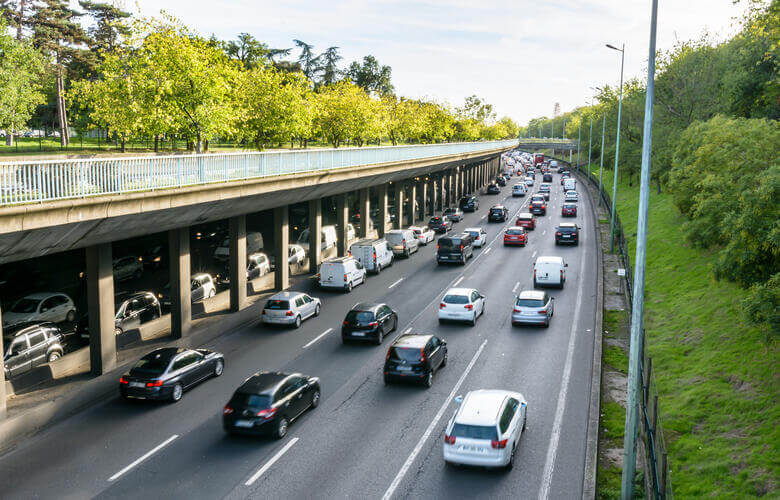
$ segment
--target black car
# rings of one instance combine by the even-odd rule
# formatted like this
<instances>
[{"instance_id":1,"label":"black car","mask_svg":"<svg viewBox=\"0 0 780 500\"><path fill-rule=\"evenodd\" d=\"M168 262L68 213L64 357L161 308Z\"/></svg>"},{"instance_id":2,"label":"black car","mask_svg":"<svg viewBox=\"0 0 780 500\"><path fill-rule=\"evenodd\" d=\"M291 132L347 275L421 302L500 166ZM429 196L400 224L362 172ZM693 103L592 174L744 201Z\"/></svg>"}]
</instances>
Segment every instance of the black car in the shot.
<instances>
[{"instance_id":1,"label":"black car","mask_svg":"<svg viewBox=\"0 0 780 500\"><path fill-rule=\"evenodd\" d=\"M350 340L370 340L379 345L381 344L384 336L396 330L398 325L398 320L397 313L390 308L387 304L381 303L358 303L348 312L343 322L341 332L342 342L346 343Z\"/></svg>"},{"instance_id":2,"label":"black car","mask_svg":"<svg viewBox=\"0 0 780 500\"><path fill-rule=\"evenodd\" d=\"M473 196L464 196L459 201L459 208L464 212L474 212L479 209L479 203L477 197Z\"/></svg>"},{"instance_id":3,"label":"black car","mask_svg":"<svg viewBox=\"0 0 780 500\"><path fill-rule=\"evenodd\" d=\"M115 335L120 335L127 331L138 328L143 324L158 318L161 316L161 307L160 302L156 296L151 292L120 292L115 295ZM83 340L89 341L88 320L88 316L86 315L81 317L76 327L79 337Z\"/></svg>"},{"instance_id":4,"label":"black car","mask_svg":"<svg viewBox=\"0 0 780 500\"><path fill-rule=\"evenodd\" d=\"M126 399L132 399L169 400L175 402L181 399L184 390L188 389L207 378L220 376L224 368L224 359L221 353L203 349L192 349L169 347L155 350L141 358L132 369L121 377L119 387L121 396Z\"/></svg>"},{"instance_id":5,"label":"black car","mask_svg":"<svg viewBox=\"0 0 780 500\"><path fill-rule=\"evenodd\" d=\"M501 186L505 186L506 184L506 178L502 175L500 175L495 178L495 182L499 185Z\"/></svg>"},{"instance_id":6,"label":"black car","mask_svg":"<svg viewBox=\"0 0 780 500\"><path fill-rule=\"evenodd\" d=\"M578 245L579 235L579 227L574 223L562 223L556 228L555 239L556 245L563 244L571 244Z\"/></svg>"},{"instance_id":7,"label":"black car","mask_svg":"<svg viewBox=\"0 0 780 500\"><path fill-rule=\"evenodd\" d=\"M487 186L487 194L498 194L500 193L500 189L498 185L493 183Z\"/></svg>"},{"instance_id":8,"label":"black car","mask_svg":"<svg viewBox=\"0 0 780 500\"><path fill-rule=\"evenodd\" d=\"M164 249L162 245L153 245L143 253L140 259L144 267L158 269L168 267L168 252Z\"/></svg>"},{"instance_id":9,"label":"black car","mask_svg":"<svg viewBox=\"0 0 780 500\"><path fill-rule=\"evenodd\" d=\"M287 433L289 424L310 408L317 408L320 398L320 389L319 378L306 376L298 373L290 374L279 372L258 372L250 377L236 390L223 410L223 428L227 433L248 434L269 434L282 439Z\"/></svg>"},{"instance_id":10,"label":"black car","mask_svg":"<svg viewBox=\"0 0 780 500\"><path fill-rule=\"evenodd\" d=\"M446 233L452 229L452 222L446 217L435 216L431 217L427 225L430 229L438 233Z\"/></svg>"},{"instance_id":11,"label":"black car","mask_svg":"<svg viewBox=\"0 0 780 500\"><path fill-rule=\"evenodd\" d=\"M4 355L4 369L6 378L11 378L30 371L37 367L56 360L64 354L64 336L56 324L49 322L42 322L27 325L19 329L13 334L6 337L4 341L8 347Z\"/></svg>"},{"instance_id":12,"label":"black car","mask_svg":"<svg viewBox=\"0 0 780 500\"><path fill-rule=\"evenodd\" d=\"M529 206L531 213L535 215L546 215L546 204L544 200L538 200L534 199L536 200L532 200Z\"/></svg>"},{"instance_id":13,"label":"black car","mask_svg":"<svg viewBox=\"0 0 780 500\"><path fill-rule=\"evenodd\" d=\"M551 173L545 173L544 175L543 173L543 177L542 181L545 182L550 183L553 181L553 177Z\"/></svg>"},{"instance_id":14,"label":"black car","mask_svg":"<svg viewBox=\"0 0 780 500\"><path fill-rule=\"evenodd\" d=\"M488 216L488 222L498 221L503 222L507 220L508 216L508 211L506 207L502 205L494 205L490 210Z\"/></svg>"},{"instance_id":15,"label":"black car","mask_svg":"<svg viewBox=\"0 0 780 500\"><path fill-rule=\"evenodd\" d=\"M388 350L383 370L385 384L397 381L407 381L422 382L427 388L432 386L434 371L447 365L447 345L445 341L433 335L411 333L402 335L395 340Z\"/></svg>"},{"instance_id":16,"label":"black car","mask_svg":"<svg viewBox=\"0 0 780 500\"><path fill-rule=\"evenodd\" d=\"M443 212L442 216L447 218L453 223L462 221L463 217L463 212L460 208L447 207Z\"/></svg>"},{"instance_id":17,"label":"black car","mask_svg":"<svg viewBox=\"0 0 780 500\"><path fill-rule=\"evenodd\" d=\"M460 233L462 234L440 237L437 243L437 251L436 258L439 265L449 262L458 263L465 265L468 258L473 257L473 248L471 235L467 233Z\"/></svg>"}]
</instances>

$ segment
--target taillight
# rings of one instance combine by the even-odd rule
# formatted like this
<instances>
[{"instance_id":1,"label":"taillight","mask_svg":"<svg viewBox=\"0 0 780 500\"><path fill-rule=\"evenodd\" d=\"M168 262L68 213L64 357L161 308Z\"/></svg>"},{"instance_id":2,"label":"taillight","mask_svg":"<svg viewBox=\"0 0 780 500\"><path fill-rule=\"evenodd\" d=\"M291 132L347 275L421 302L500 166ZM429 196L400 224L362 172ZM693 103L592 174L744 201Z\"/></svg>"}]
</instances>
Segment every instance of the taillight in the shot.
<instances>
[{"instance_id":1,"label":"taillight","mask_svg":"<svg viewBox=\"0 0 780 500\"><path fill-rule=\"evenodd\" d=\"M516 306L516 307L513 308L513 311L516 312L522 312L522 309L521 308Z\"/></svg>"},{"instance_id":2,"label":"taillight","mask_svg":"<svg viewBox=\"0 0 780 500\"><path fill-rule=\"evenodd\" d=\"M538 311L538 314L545 314L545 315L547 314L547 310L545 309L543 309Z\"/></svg>"},{"instance_id":3,"label":"taillight","mask_svg":"<svg viewBox=\"0 0 780 500\"><path fill-rule=\"evenodd\" d=\"M564 276L564 271L562 270L560 270L560 277L561 281L563 280Z\"/></svg>"},{"instance_id":4,"label":"taillight","mask_svg":"<svg viewBox=\"0 0 780 500\"><path fill-rule=\"evenodd\" d=\"M534 269L534 279L536 279L537 275L536 273L536 269Z\"/></svg>"},{"instance_id":5,"label":"taillight","mask_svg":"<svg viewBox=\"0 0 780 500\"><path fill-rule=\"evenodd\" d=\"M373 254L373 259L376 260L377 256L375 251Z\"/></svg>"},{"instance_id":6,"label":"taillight","mask_svg":"<svg viewBox=\"0 0 780 500\"><path fill-rule=\"evenodd\" d=\"M557 237L558 236L560 236L563 234L560 232L556 232Z\"/></svg>"},{"instance_id":7,"label":"taillight","mask_svg":"<svg viewBox=\"0 0 780 500\"><path fill-rule=\"evenodd\" d=\"M378 326L378 322L372 322L367 325L370 327L374 327Z\"/></svg>"},{"instance_id":8,"label":"taillight","mask_svg":"<svg viewBox=\"0 0 780 500\"><path fill-rule=\"evenodd\" d=\"M498 441L499 440L492 440L491 443L491 447L495 449L505 449L508 442L508 440L506 439Z\"/></svg>"},{"instance_id":9,"label":"taillight","mask_svg":"<svg viewBox=\"0 0 780 500\"><path fill-rule=\"evenodd\" d=\"M146 383L146 387L158 387L162 386L164 381L162 380L158 380L153 382L148 382Z\"/></svg>"},{"instance_id":10,"label":"taillight","mask_svg":"<svg viewBox=\"0 0 780 500\"><path fill-rule=\"evenodd\" d=\"M343 325L346 326L350 325L349 324L349 322L345 320L344 322L343 320Z\"/></svg>"},{"instance_id":11,"label":"taillight","mask_svg":"<svg viewBox=\"0 0 780 500\"><path fill-rule=\"evenodd\" d=\"M234 411L235 410L231 407L227 405L223 408L223 415L228 415L233 413Z\"/></svg>"},{"instance_id":12,"label":"taillight","mask_svg":"<svg viewBox=\"0 0 780 500\"><path fill-rule=\"evenodd\" d=\"M124 384L125 385L129 384L129 381L125 378L127 377L122 376L120 379L120 384Z\"/></svg>"},{"instance_id":13,"label":"taillight","mask_svg":"<svg viewBox=\"0 0 780 500\"><path fill-rule=\"evenodd\" d=\"M464 306L466 310L471 310L473 309L473 305L472 304L468 304Z\"/></svg>"},{"instance_id":14,"label":"taillight","mask_svg":"<svg viewBox=\"0 0 780 500\"><path fill-rule=\"evenodd\" d=\"M406 244L406 240L404 239L406 238L402 239L402 243L405 247Z\"/></svg>"},{"instance_id":15,"label":"taillight","mask_svg":"<svg viewBox=\"0 0 780 500\"><path fill-rule=\"evenodd\" d=\"M425 362L426 359L424 351L424 347L423 349L422 347L420 357L420 362Z\"/></svg>"},{"instance_id":16,"label":"taillight","mask_svg":"<svg viewBox=\"0 0 780 500\"><path fill-rule=\"evenodd\" d=\"M456 438L455 436L445 435L444 437L445 443L452 445L453 444L456 442Z\"/></svg>"},{"instance_id":17,"label":"taillight","mask_svg":"<svg viewBox=\"0 0 780 500\"><path fill-rule=\"evenodd\" d=\"M348 278L347 279L347 274L344 274L343 276L343 280L346 282Z\"/></svg>"},{"instance_id":18,"label":"taillight","mask_svg":"<svg viewBox=\"0 0 780 500\"><path fill-rule=\"evenodd\" d=\"M463 246L461 243L460 248L461 252L463 250Z\"/></svg>"},{"instance_id":19,"label":"taillight","mask_svg":"<svg viewBox=\"0 0 780 500\"><path fill-rule=\"evenodd\" d=\"M293 316L293 314L294 314L292 310L290 310L286 312L286 316Z\"/></svg>"},{"instance_id":20,"label":"taillight","mask_svg":"<svg viewBox=\"0 0 780 500\"><path fill-rule=\"evenodd\" d=\"M444 309L446 306L446 304L442 302L439 307L441 308L439 309Z\"/></svg>"},{"instance_id":21,"label":"taillight","mask_svg":"<svg viewBox=\"0 0 780 500\"><path fill-rule=\"evenodd\" d=\"M275 414L277 410L276 408L269 408L271 409L266 409L258 411L255 416L262 417L268 419L272 418Z\"/></svg>"},{"instance_id":22,"label":"taillight","mask_svg":"<svg viewBox=\"0 0 780 500\"><path fill-rule=\"evenodd\" d=\"M390 358L391 350L393 348L389 348L386 354L386 360L388 360Z\"/></svg>"}]
</instances>

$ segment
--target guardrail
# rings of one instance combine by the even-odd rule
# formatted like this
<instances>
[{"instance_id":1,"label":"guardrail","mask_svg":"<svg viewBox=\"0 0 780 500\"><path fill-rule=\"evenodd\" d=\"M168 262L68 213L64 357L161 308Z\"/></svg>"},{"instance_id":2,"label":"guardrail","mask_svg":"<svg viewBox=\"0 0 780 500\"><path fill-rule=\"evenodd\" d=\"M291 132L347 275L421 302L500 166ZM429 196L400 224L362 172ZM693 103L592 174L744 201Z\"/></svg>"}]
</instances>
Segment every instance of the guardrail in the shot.
<instances>
[{"instance_id":1,"label":"guardrail","mask_svg":"<svg viewBox=\"0 0 780 500\"><path fill-rule=\"evenodd\" d=\"M12 205L163 189L335 169L492 150L517 144L516 138L511 140L423 145L327 149L294 151L203 154L141 157L127 157L0 162L0 206Z\"/></svg>"}]
</instances>

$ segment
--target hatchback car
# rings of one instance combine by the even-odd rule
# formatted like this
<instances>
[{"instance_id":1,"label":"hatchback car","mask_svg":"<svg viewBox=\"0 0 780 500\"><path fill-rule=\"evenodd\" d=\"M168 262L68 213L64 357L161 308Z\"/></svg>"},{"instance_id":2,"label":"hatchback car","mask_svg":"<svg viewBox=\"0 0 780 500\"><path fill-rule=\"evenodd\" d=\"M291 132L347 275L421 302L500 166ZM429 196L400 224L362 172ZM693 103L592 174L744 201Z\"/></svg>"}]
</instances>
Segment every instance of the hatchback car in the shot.
<instances>
[{"instance_id":1,"label":"hatchback car","mask_svg":"<svg viewBox=\"0 0 780 500\"><path fill-rule=\"evenodd\" d=\"M246 379L223 408L223 429L230 434L272 435L280 439L286 435L290 424L306 411L317 407L320 400L320 379L296 373L290 374L279 372L259 372Z\"/></svg>"},{"instance_id":2,"label":"hatchback car","mask_svg":"<svg viewBox=\"0 0 780 500\"><path fill-rule=\"evenodd\" d=\"M387 353L383 369L385 385L397 381L416 381L421 382L427 387L432 387L434 371L447 365L447 345L444 340L433 335L411 333L400 336L394 340Z\"/></svg>"},{"instance_id":3,"label":"hatchback car","mask_svg":"<svg viewBox=\"0 0 780 500\"><path fill-rule=\"evenodd\" d=\"M569 203L564 203L562 206L562 210L561 215L564 217L577 217L577 207L576 203Z\"/></svg>"},{"instance_id":4,"label":"hatchback car","mask_svg":"<svg viewBox=\"0 0 780 500\"><path fill-rule=\"evenodd\" d=\"M459 208L464 212L474 212L479 209L479 202L477 197L473 196L464 196L459 201Z\"/></svg>"},{"instance_id":5,"label":"hatchback car","mask_svg":"<svg viewBox=\"0 0 780 500\"><path fill-rule=\"evenodd\" d=\"M528 230L532 230L535 229L535 219L532 213L528 212L523 212L518 215L515 222L515 226L522 227Z\"/></svg>"},{"instance_id":6,"label":"hatchback car","mask_svg":"<svg viewBox=\"0 0 780 500\"><path fill-rule=\"evenodd\" d=\"M114 279L117 281L124 281L130 279L136 279L140 278L144 270L142 258L130 255L116 259L112 263Z\"/></svg>"},{"instance_id":7,"label":"hatchback car","mask_svg":"<svg viewBox=\"0 0 780 500\"><path fill-rule=\"evenodd\" d=\"M577 202L578 200L578 194L577 192L573 190L568 190L570 191L566 191L564 199L564 201L569 202Z\"/></svg>"},{"instance_id":8,"label":"hatchback car","mask_svg":"<svg viewBox=\"0 0 780 500\"><path fill-rule=\"evenodd\" d=\"M277 293L269 298L261 314L262 322L266 324L272 324L293 326L298 329L301 325L302 321L311 317L319 316L321 308L321 303L320 299L312 297L307 294L300 292L290 292L286 291Z\"/></svg>"},{"instance_id":9,"label":"hatchback car","mask_svg":"<svg viewBox=\"0 0 780 500\"><path fill-rule=\"evenodd\" d=\"M537 215L546 215L546 203L544 199L535 199L530 202L529 208L532 214Z\"/></svg>"},{"instance_id":10,"label":"hatchback car","mask_svg":"<svg viewBox=\"0 0 780 500\"><path fill-rule=\"evenodd\" d=\"M446 217L434 216L429 219L427 227L431 230L442 234L447 232L451 230L454 224Z\"/></svg>"},{"instance_id":11,"label":"hatchback car","mask_svg":"<svg viewBox=\"0 0 780 500\"><path fill-rule=\"evenodd\" d=\"M162 312L160 302L153 292L120 292L114 295L115 313L115 335L119 335L130 330L138 328L145 323L161 317ZM89 325L88 314L81 318L76 326L76 330L81 340L89 343Z\"/></svg>"},{"instance_id":12,"label":"hatchback car","mask_svg":"<svg viewBox=\"0 0 780 500\"><path fill-rule=\"evenodd\" d=\"M506 229L504 234L504 238L503 242L505 246L513 245L517 245L526 246L528 242L528 235L523 227L514 226Z\"/></svg>"},{"instance_id":13,"label":"hatchback car","mask_svg":"<svg viewBox=\"0 0 780 500\"><path fill-rule=\"evenodd\" d=\"M534 179L533 177L529 175L530 176L526 176L524 180L526 185L529 186L533 186L534 184Z\"/></svg>"},{"instance_id":14,"label":"hatchback car","mask_svg":"<svg viewBox=\"0 0 780 500\"><path fill-rule=\"evenodd\" d=\"M501 205L496 205L491 207L488 214L488 222L503 222L507 220L509 214L508 210L505 206Z\"/></svg>"},{"instance_id":15,"label":"hatchback car","mask_svg":"<svg viewBox=\"0 0 780 500\"><path fill-rule=\"evenodd\" d=\"M506 184L506 180L508 179L502 175L500 175L495 178L495 183L500 186L505 186Z\"/></svg>"},{"instance_id":16,"label":"hatchback car","mask_svg":"<svg viewBox=\"0 0 780 500\"><path fill-rule=\"evenodd\" d=\"M477 289L469 288L451 288L445 294L440 303L438 311L438 319L440 324L446 321L464 321L469 322L471 326L475 326L479 316L483 315L485 311L486 299Z\"/></svg>"},{"instance_id":17,"label":"hatchback car","mask_svg":"<svg viewBox=\"0 0 780 500\"><path fill-rule=\"evenodd\" d=\"M270 273L271 269L270 259L265 253L259 252L249 255L247 258L246 276L247 282ZM221 288L228 288L230 285L230 266L228 260L225 265L222 272L215 276L216 284Z\"/></svg>"},{"instance_id":18,"label":"hatchback car","mask_svg":"<svg viewBox=\"0 0 780 500\"><path fill-rule=\"evenodd\" d=\"M444 463L477 466L513 468L516 449L526 426L527 414L527 402L521 393L501 390L477 390L469 392L465 397L458 396L454 400L460 404L446 426L443 447Z\"/></svg>"},{"instance_id":19,"label":"hatchback car","mask_svg":"<svg viewBox=\"0 0 780 500\"><path fill-rule=\"evenodd\" d=\"M418 239L420 245L426 245L431 242L435 240L435 231L432 227L428 226L423 227L419 226L410 226L409 228L414 234Z\"/></svg>"},{"instance_id":20,"label":"hatchback car","mask_svg":"<svg viewBox=\"0 0 780 500\"><path fill-rule=\"evenodd\" d=\"M463 211L458 208L451 207L444 210L443 215L453 222L459 222L463 220Z\"/></svg>"},{"instance_id":21,"label":"hatchback car","mask_svg":"<svg viewBox=\"0 0 780 500\"><path fill-rule=\"evenodd\" d=\"M488 194L499 194L500 192L500 187L496 184L489 184L486 190L487 195Z\"/></svg>"},{"instance_id":22,"label":"hatchback car","mask_svg":"<svg viewBox=\"0 0 780 500\"><path fill-rule=\"evenodd\" d=\"M56 323L67 322L72 322L76 320L76 307L70 296L60 293L34 293L26 296L16 302L7 310L2 311L2 325L4 329L19 324L29 322L52 322Z\"/></svg>"},{"instance_id":23,"label":"hatchback car","mask_svg":"<svg viewBox=\"0 0 780 500\"><path fill-rule=\"evenodd\" d=\"M486 243L487 237L487 233L483 228L475 227L470 228L465 228L464 232L470 235L472 239L472 247L481 247Z\"/></svg>"},{"instance_id":24,"label":"hatchback car","mask_svg":"<svg viewBox=\"0 0 780 500\"><path fill-rule=\"evenodd\" d=\"M121 377L119 383L120 394L123 398L179 401L185 390L210 377L218 377L223 373L224 365L224 356L220 353L205 349L188 349L180 347L169 347L155 350L141 358L136 365Z\"/></svg>"},{"instance_id":25,"label":"hatchback car","mask_svg":"<svg viewBox=\"0 0 780 500\"><path fill-rule=\"evenodd\" d=\"M562 223L556 228L555 239L555 245L564 244L571 244L578 245L579 237L579 228L577 224L573 223Z\"/></svg>"},{"instance_id":26,"label":"hatchback car","mask_svg":"<svg viewBox=\"0 0 780 500\"><path fill-rule=\"evenodd\" d=\"M550 184L546 183L542 183L539 188L539 193L543 196L546 201L549 201L550 197Z\"/></svg>"},{"instance_id":27,"label":"hatchback car","mask_svg":"<svg viewBox=\"0 0 780 500\"><path fill-rule=\"evenodd\" d=\"M56 324L48 322L43 322L24 327L5 340L9 344L4 356L4 368L5 376L9 379L30 371L37 367L59 359L64 353L64 336Z\"/></svg>"},{"instance_id":28,"label":"hatchback car","mask_svg":"<svg viewBox=\"0 0 780 500\"><path fill-rule=\"evenodd\" d=\"M547 183L551 183L553 180L553 175L550 173L544 173L543 176L542 181Z\"/></svg>"},{"instance_id":29,"label":"hatchback car","mask_svg":"<svg viewBox=\"0 0 780 500\"><path fill-rule=\"evenodd\" d=\"M550 324L550 320L554 313L554 298L550 297L545 291L526 290L516 296L514 305L511 317L512 325L527 324L540 324L547 328Z\"/></svg>"},{"instance_id":30,"label":"hatchback car","mask_svg":"<svg viewBox=\"0 0 780 500\"><path fill-rule=\"evenodd\" d=\"M211 275L207 273L200 273L191 277L191 299L193 303L204 299L213 297L216 293L216 285Z\"/></svg>"},{"instance_id":31,"label":"hatchback car","mask_svg":"<svg viewBox=\"0 0 780 500\"><path fill-rule=\"evenodd\" d=\"M348 312L343 322L341 330L342 343L346 343L350 340L370 340L380 346L385 335L396 330L398 325L398 318L397 313L390 308L387 304L381 303L358 303Z\"/></svg>"},{"instance_id":32,"label":"hatchback car","mask_svg":"<svg viewBox=\"0 0 780 500\"><path fill-rule=\"evenodd\" d=\"M527 192L527 188L525 184L515 184L512 188L512 196L515 197L520 197L525 196L526 192Z\"/></svg>"}]
</instances>

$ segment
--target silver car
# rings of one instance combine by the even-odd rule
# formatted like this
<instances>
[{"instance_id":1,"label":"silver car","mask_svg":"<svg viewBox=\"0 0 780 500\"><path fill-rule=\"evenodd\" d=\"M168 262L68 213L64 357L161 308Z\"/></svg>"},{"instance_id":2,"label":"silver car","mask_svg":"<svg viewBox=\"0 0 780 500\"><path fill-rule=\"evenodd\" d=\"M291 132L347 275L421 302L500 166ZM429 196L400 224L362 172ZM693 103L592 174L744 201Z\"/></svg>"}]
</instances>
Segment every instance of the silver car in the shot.
<instances>
[{"instance_id":1,"label":"silver car","mask_svg":"<svg viewBox=\"0 0 780 500\"><path fill-rule=\"evenodd\" d=\"M262 312L262 322L266 324L273 324L293 326L298 329L301 325L302 321L310 317L319 316L321 308L321 303L320 299L312 297L307 294L300 292L279 292L269 298Z\"/></svg>"},{"instance_id":2,"label":"silver car","mask_svg":"<svg viewBox=\"0 0 780 500\"><path fill-rule=\"evenodd\" d=\"M550 320L554 312L554 298L551 297L544 291L527 290L529 291L522 291L516 298L512 313L512 325L529 324L539 324L549 328Z\"/></svg>"}]
</instances>

